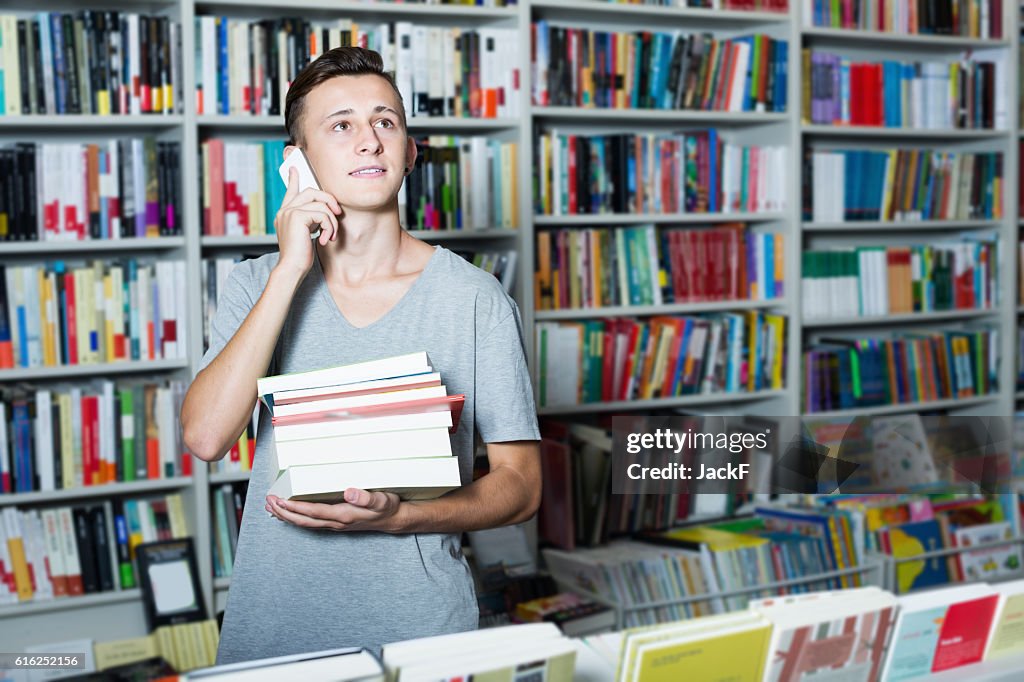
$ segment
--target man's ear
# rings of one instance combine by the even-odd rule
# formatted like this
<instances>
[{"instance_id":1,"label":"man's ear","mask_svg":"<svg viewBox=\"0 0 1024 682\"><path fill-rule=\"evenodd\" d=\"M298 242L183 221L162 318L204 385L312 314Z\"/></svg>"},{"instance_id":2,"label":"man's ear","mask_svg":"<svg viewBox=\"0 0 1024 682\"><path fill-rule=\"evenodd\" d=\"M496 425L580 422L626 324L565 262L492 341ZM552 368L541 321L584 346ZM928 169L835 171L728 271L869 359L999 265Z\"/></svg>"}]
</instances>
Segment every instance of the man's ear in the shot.
<instances>
[{"instance_id":1,"label":"man's ear","mask_svg":"<svg viewBox=\"0 0 1024 682\"><path fill-rule=\"evenodd\" d=\"M288 156L298 147L289 144L284 147L282 161L288 158Z\"/></svg>"},{"instance_id":2,"label":"man's ear","mask_svg":"<svg viewBox=\"0 0 1024 682\"><path fill-rule=\"evenodd\" d=\"M418 156L418 150L414 138L411 136L407 136L407 148L406 153L405 174L408 175L411 171L415 164L415 162Z\"/></svg>"}]
</instances>

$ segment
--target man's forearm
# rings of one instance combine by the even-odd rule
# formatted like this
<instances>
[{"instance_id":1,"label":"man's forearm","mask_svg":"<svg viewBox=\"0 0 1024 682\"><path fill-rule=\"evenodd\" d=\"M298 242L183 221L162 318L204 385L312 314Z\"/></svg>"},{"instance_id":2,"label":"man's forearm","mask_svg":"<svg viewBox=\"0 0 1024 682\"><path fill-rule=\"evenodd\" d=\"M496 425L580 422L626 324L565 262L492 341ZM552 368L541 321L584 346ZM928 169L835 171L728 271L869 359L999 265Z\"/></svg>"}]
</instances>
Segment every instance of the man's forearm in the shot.
<instances>
[{"instance_id":1,"label":"man's forearm","mask_svg":"<svg viewBox=\"0 0 1024 682\"><path fill-rule=\"evenodd\" d=\"M256 384L268 367L293 296L302 279L290 273L284 273L274 270L260 297L236 333L213 361L196 376L185 397L181 414L185 443L193 453L202 459L211 461L221 458L249 422L257 396Z\"/></svg>"},{"instance_id":2,"label":"man's forearm","mask_svg":"<svg viewBox=\"0 0 1024 682\"><path fill-rule=\"evenodd\" d=\"M519 471L509 466L501 466L468 485L435 500L402 502L395 516L389 519L391 533L427 533L431 532L452 533L490 528L522 522L533 516L539 501L539 485L536 490Z\"/></svg>"}]
</instances>

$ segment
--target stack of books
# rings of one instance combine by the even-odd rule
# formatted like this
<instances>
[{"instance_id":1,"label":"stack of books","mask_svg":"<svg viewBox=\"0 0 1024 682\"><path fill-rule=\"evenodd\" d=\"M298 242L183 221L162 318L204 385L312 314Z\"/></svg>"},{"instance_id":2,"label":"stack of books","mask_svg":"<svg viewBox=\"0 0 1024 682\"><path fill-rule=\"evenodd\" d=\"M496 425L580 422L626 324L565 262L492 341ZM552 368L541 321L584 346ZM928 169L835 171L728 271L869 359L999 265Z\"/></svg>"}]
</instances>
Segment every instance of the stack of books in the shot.
<instances>
[{"instance_id":1,"label":"stack of books","mask_svg":"<svg viewBox=\"0 0 1024 682\"><path fill-rule=\"evenodd\" d=\"M258 394L270 411L274 428L270 452L277 479L269 492L281 498L330 503L342 501L346 488L392 491L407 499L428 499L438 497L461 485L458 458L453 456L450 434L455 432L464 402L464 395L447 395L439 373L432 370L426 352L415 353L320 370L267 377L258 381Z\"/></svg>"}]
</instances>

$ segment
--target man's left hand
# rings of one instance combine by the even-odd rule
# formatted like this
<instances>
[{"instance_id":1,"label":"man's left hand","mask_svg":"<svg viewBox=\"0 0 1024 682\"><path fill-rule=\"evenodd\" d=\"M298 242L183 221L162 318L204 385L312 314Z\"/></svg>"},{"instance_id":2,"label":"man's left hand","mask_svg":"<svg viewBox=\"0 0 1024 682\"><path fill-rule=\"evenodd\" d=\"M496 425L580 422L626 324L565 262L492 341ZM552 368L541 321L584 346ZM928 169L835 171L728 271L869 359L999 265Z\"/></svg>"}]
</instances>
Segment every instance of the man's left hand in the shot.
<instances>
[{"instance_id":1,"label":"man's left hand","mask_svg":"<svg viewBox=\"0 0 1024 682\"><path fill-rule=\"evenodd\" d=\"M315 503L286 500L271 495L267 497L266 509L278 519L301 527L340 531L380 531L389 532L395 530L393 523L401 502L399 497L394 493L377 491L373 492L355 488L348 488L344 494L345 502L334 504Z\"/></svg>"}]
</instances>

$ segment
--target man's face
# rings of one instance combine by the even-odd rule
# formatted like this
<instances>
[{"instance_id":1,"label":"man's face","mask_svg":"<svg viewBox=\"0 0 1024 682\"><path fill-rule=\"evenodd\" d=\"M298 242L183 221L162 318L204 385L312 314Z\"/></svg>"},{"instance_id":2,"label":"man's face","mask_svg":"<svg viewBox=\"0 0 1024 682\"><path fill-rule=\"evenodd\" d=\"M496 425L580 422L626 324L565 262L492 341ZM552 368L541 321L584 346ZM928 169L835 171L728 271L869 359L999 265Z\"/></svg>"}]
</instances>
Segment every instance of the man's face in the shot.
<instances>
[{"instance_id":1,"label":"man's face","mask_svg":"<svg viewBox=\"0 0 1024 682\"><path fill-rule=\"evenodd\" d=\"M372 75L335 77L319 85L306 95L302 126L305 136L305 151L324 190L335 196L346 211L364 211L393 210L394 202L404 179L405 168L415 160L416 147L402 126L399 110L401 105L394 91L383 78Z\"/></svg>"}]
</instances>

